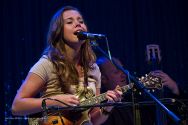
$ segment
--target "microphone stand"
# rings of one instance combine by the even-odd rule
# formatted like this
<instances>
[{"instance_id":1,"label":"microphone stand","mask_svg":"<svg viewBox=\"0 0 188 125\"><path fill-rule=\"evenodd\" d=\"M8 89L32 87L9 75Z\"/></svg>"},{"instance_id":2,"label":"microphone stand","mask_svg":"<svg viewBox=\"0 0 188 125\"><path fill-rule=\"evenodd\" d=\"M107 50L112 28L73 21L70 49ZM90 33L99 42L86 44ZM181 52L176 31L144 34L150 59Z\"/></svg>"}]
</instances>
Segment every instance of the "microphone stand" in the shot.
<instances>
[{"instance_id":1,"label":"microphone stand","mask_svg":"<svg viewBox=\"0 0 188 125\"><path fill-rule=\"evenodd\" d=\"M92 46L93 46L103 54L107 59L111 60L114 65L125 74L129 76L130 80L132 80L136 86L150 98L158 105L160 106L163 111L167 114L168 114L169 117L178 125L182 124L182 121L171 111L164 105L153 95L147 91L147 90L141 82L134 76L129 73L128 74L128 70L126 70L121 66L116 63L113 59L114 58L109 57L102 48L100 48L96 42L97 41L93 41L92 43L91 41Z\"/></svg>"}]
</instances>

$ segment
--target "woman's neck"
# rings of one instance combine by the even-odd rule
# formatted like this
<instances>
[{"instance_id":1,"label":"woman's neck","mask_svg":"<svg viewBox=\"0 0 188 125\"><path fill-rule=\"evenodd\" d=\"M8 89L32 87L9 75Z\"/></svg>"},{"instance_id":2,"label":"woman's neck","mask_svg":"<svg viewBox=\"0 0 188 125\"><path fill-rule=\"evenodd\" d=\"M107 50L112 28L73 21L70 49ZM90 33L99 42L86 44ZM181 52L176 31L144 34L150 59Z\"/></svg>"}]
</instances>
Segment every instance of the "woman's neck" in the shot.
<instances>
[{"instance_id":1,"label":"woman's neck","mask_svg":"<svg viewBox=\"0 0 188 125\"><path fill-rule=\"evenodd\" d=\"M80 46L75 48L68 46L70 45L65 45L65 47L67 54L66 53L68 60L69 58L69 61L76 63L74 64L79 64L80 56Z\"/></svg>"},{"instance_id":2,"label":"woman's neck","mask_svg":"<svg viewBox=\"0 0 188 125\"><path fill-rule=\"evenodd\" d=\"M76 69L78 73L79 77L83 77L84 76L84 72L83 68L80 64L80 46L79 48L77 47L76 49L69 47L71 46L66 45L65 48L66 48L67 56L68 60L73 63L74 63Z\"/></svg>"}]
</instances>

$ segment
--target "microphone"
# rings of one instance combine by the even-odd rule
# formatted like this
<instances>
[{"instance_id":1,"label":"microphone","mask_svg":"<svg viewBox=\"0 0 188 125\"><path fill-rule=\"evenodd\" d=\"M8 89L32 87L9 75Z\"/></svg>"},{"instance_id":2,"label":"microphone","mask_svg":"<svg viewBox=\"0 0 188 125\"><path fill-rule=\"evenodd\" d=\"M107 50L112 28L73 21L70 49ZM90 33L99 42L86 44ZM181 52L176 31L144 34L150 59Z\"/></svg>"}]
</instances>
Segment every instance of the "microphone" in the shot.
<instances>
[{"instance_id":1,"label":"microphone","mask_svg":"<svg viewBox=\"0 0 188 125\"><path fill-rule=\"evenodd\" d=\"M73 33L78 36L77 37L81 40L85 40L88 39L93 40L97 40L102 39L106 37L104 34L97 34L91 33L80 31L81 32L77 32Z\"/></svg>"}]
</instances>

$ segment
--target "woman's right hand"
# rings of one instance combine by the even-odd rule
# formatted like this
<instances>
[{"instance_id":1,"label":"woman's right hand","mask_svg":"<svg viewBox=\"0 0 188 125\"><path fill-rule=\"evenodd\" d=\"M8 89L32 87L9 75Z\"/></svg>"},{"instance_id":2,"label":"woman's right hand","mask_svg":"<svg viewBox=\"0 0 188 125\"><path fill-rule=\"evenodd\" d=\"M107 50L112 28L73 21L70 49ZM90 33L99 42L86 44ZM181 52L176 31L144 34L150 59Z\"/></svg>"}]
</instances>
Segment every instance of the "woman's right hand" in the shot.
<instances>
[{"instance_id":1,"label":"woman's right hand","mask_svg":"<svg viewBox=\"0 0 188 125\"><path fill-rule=\"evenodd\" d=\"M63 102L71 106L76 106L80 104L78 103L80 103L78 98L74 95L70 94L59 94L61 95L57 95L50 98L55 99ZM65 106L65 105L59 102L56 102L56 105L63 107Z\"/></svg>"}]
</instances>

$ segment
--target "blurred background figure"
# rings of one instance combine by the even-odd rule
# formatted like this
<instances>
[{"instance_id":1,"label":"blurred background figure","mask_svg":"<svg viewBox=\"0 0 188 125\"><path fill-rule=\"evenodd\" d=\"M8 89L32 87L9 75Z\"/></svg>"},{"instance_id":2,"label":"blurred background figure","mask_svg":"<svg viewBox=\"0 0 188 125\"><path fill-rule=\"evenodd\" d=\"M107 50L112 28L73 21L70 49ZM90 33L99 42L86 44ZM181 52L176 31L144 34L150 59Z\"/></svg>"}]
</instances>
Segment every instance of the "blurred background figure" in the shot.
<instances>
[{"instance_id":1,"label":"blurred background figure","mask_svg":"<svg viewBox=\"0 0 188 125\"><path fill-rule=\"evenodd\" d=\"M100 69L101 73L101 92L105 92L108 90L113 89L118 85L121 87L127 85L128 83L127 75L124 74L121 70L117 69L115 65L109 60L105 57L101 57L97 59L97 63ZM105 125L124 125L126 121L126 125L133 125L133 117L132 108L130 107L120 107L122 108L115 107L112 111L112 112L108 119L104 124ZM124 95L124 99L123 97L122 101L129 101L131 100L131 96L130 92L125 94ZM119 59L113 57L113 59L118 65L123 66Z\"/></svg>"},{"instance_id":2,"label":"blurred background figure","mask_svg":"<svg viewBox=\"0 0 188 125\"><path fill-rule=\"evenodd\" d=\"M104 92L108 90L109 89L114 89L116 85L124 86L128 84L128 78L121 70L117 69L115 65L109 60L105 57L99 57L97 60L97 64L98 64L101 71L101 91ZM114 109L113 110L111 115L105 124L109 125L111 124L115 124L122 125L126 123L127 124L133 125L134 121L133 115L133 111L132 107L128 106L126 107L117 107ZM180 91L177 83L167 74L160 70L154 70L156 71L151 71L150 74L155 76L161 78L162 84L164 88L163 89L164 94L163 97L168 97L180 98ZM155 120L155 113L152 108L148 108L144 107L142 108L141 109L141 123L139 124L147 125L145 124L150 125L154 124ZM123 101L130 102L128 101L132 101L131 97L131 92L125 93ZM113 60L118 64L121 66L123 66L119 59L113 57ZM143 95L139 95L135 97L139 99L138 100L146 99L144 95L144 98ZM149 119L147 118L150 116L153 116ZM148 110L149 110L149 112L145 111ZM152 111L153 113L153 114L151 113Z\"/></svg>"}]
</instances>

